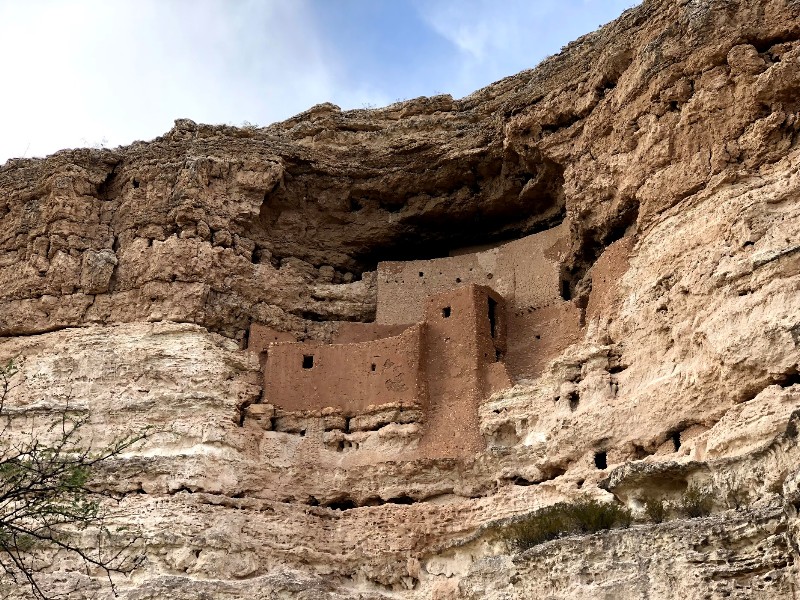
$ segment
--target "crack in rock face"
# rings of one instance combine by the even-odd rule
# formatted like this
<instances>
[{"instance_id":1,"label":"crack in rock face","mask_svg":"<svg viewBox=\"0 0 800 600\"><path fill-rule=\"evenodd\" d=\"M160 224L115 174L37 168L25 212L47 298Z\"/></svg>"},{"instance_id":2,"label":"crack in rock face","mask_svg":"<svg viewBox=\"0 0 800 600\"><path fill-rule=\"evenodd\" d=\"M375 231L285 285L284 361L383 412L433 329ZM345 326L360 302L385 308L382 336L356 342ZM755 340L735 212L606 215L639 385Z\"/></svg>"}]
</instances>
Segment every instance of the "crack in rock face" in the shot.
<instances>
[{"instance_id":1,"label":"crack in rock face","mask_svg":"<svg viewBox=\"0 0 800 600\"><path fill-rule=\"evenodd\" d=\"M49 435L52 416L66 411L86 417L82 439L102 446L127 433L154 427L147 441L93 472L91 489L115 495L114 523L137 530L144 559L133 575L115 580L121 598L139 598L532 598L790 598L797 588L800 378L800 3L781 0L646 1L537 66L466 96L419 98L372 110L343 111L328 103L266 128L211 126L180 118L163 137L113 150L68 150L43 159L14 159L0 168L0 360L18 366L2 406L11 420L4 439ZM42 553L39 580L49 594L91 599L111 594L101 576L60 554ZM0 586L10 599L28 592Z\"/></svg>"}]
</instances>

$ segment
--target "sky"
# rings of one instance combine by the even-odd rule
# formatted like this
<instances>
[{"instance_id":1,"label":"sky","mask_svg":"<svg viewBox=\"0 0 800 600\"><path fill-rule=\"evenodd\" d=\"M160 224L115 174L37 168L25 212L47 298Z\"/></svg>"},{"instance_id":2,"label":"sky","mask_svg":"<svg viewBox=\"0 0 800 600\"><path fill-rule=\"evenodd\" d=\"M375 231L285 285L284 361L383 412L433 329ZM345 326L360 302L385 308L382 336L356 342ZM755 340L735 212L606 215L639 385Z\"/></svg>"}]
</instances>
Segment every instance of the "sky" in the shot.
<instances>
[{"instance_id":1,"label":"sky","mask_svg":"<svg viewBox=\"0 0 800 600\"><path fill-rule=\"evenodd\" d=\"M634 0L0 0L0 55L3 65L0 81L0 164L13 157L43 156L67 147L111 147L156 137L168 131L177 117L204 123L263 126L287 118L321 102L332 102L345 109L384 106L398 100L447 93L458 99L497 80L532 67L574 39L616 18L626 9L639 3Z\"/></svg>"}]
</instances>

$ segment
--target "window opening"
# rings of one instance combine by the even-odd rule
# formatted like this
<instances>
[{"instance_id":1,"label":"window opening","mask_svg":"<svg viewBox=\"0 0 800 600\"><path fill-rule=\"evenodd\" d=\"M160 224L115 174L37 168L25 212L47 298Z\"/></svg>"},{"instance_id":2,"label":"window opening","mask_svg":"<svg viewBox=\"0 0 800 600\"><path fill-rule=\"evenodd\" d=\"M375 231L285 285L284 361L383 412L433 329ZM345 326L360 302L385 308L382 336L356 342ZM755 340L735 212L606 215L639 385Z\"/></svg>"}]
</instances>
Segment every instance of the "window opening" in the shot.
<instances>
[{"instance_id":1,"label":"window opening","mask_svg":"<svg viewBox=\"0 0 800 600\"><path fill-rule=\"evenodd\" d=\"M447 306L449 307L446 307L442 308L442 314L443 318L449 318L451 315L451 307Z\"/></svg>"},{"instance_id":2,"label":"window opening","mask_svg":"<svg viewBox=\"0 0 800 600\"><path fill-rule=\"evenodd\" d=\"M572 299L572 296L569 281L565 280L561 280L561 296L563 300L567 301Z\"/></svg>"},{"instance_id":3,"label":"window opening","mask_svg":"<svg viewBox=\"0 0 800 600\"><path fill-rule=\"evenodd\" d=\"M604 471L607 467L607 455L606 451L596 452L594 458L595 466L599 469Z\"/></svg>"},{"instance_id":4,"label":"window opening","mask_svg":"<svg viewBox=\"0 0 800 600\"><path fill-rule=\"evenodd\" d=\"M314 362L314 356L312 355L304 355L303 358L302 367L305 369L309 369L313 368Z\"/></svg>"}]
</instances>

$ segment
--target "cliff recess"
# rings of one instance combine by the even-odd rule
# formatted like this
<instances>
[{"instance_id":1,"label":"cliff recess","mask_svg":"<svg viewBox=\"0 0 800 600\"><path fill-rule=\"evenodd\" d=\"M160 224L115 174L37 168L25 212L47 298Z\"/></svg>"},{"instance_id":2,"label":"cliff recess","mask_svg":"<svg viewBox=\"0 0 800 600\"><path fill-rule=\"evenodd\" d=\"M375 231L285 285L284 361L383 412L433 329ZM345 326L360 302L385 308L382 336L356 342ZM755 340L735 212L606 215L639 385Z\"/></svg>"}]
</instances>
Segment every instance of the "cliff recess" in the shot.
<instances>
[{"instance_id":1,"label":"cliff recess","mask_svg":"<svg viewBox=\"0 0 800 600\"><path fill-rule=\"evenodd\" d=\"M179 120L163 137L111 150L65 150L43 159L10 159L0 170L0 361L15 358L21 367L6 404L13 412L16 432L42 426L42 414L65 407L88 416L95 444L148 424L161 428L144 446L99 473L95 485L122 495L120 520L141 530L143 566L117 583L123 598L364 598L612 598L792 598L797 594L800 384L800 3L795 0L647 0L612 23L572 43L539 65L457 100L447 96L414 99L378 109L346 111L327 103L269 127L244 129ZM475 418L485 449L461 457L405 456L427 424L423 413L379 406L346 417L324 410L289 413L264 393L258 354L246 350L253 323L297 341L330 342L350 323L371 323L378 309L378 262L441 258L474 247L486 248L562 225L570 232L560 253L562 298L581 311L580 335L537 372L484 399ZM506 546L502 531L544 507L589 498L631 508L636 519L629 528L561 537L521 552ZM78 572L68 560L52 555L42 580L53 589L79 581L86 599L111 595L94 573ZM692 489L709 490L711 506L699 517L674 512L659 524L642 515L653 496L677 507Z\"/></svg>"}]
</instances>

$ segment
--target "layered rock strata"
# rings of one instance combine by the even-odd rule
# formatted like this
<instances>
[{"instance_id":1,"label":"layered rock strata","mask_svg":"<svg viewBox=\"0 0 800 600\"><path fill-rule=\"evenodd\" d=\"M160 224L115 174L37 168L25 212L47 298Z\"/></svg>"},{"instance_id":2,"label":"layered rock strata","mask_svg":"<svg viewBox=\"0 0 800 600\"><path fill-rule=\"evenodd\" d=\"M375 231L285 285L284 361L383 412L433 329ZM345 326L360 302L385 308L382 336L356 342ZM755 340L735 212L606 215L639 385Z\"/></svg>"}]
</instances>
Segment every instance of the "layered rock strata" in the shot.
<instances>
[{"instance_id":1,"label":"layered rock strata","mask_svg":"<svg viewBox=\"0 0 800 600\"><path fill-rule=\"evenodd\" d=\"M152 423L160 429L145 445L100 473L94 485L123 494L119 519L140 529L143 566L118 584L123 598L229 598L791 598L796 593L800 470L796 437L800 392L800 3L789 0L649 0L530 70L501 81L462 99L421 98L370 111L347 111L325 104L270 127L241 129L179 121L163 138L113 150L71 150L40 160L11 160L0 168L0 359L16 358L21 367L7 401L17 432L42 427L57 408L88 415L95 444ZM378 262L441 258L462 247L493 245L563 223L571 230L562 259L563 296L584 311L580 337L530 376L481 403L476 416L485 448L461 458L396 458L426 427L425 414L401 406L366 409L341 428L335 411L287 411L263 393L258 356L243 350L251 323L260 323L295 339L328 342L348 333L346 322L370 322L376 317ZM692 486L711 491L711 514L693 519L674 513L661 525L638 520L630 529L558 539L519 554L503 544L503 527L548 505L588 498L625 504L640 516L649 496L675 502ZM77 581L88 599L110 594L99 577L56 555L42 577L53 589Z\"/></svg>"}]
</instances>

